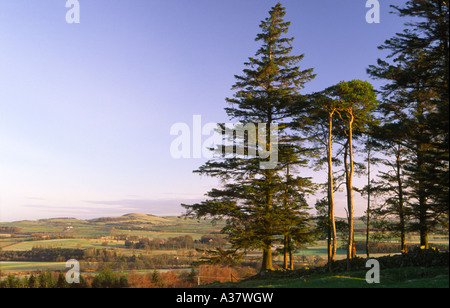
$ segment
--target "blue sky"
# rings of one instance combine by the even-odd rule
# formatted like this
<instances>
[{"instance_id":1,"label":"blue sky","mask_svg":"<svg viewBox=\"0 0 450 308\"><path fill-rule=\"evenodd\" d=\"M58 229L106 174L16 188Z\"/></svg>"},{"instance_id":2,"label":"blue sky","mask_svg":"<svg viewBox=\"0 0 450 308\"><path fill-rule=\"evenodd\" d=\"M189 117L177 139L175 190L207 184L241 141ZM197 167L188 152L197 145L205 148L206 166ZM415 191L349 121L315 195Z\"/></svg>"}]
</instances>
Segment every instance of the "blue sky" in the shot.
<instances>
[{"instance_id":1,"label":"blue sky","mask_svg":"<svg viewBox=\"0 0 450 308\"><path fill-rule=\"evenodd\" d=\"M80 24L68 24L65 19L66 13L65 0L0 0L0 221L62 217L89 218L139 212L161 215L179 215L183 210L178 204L200 200L217 181L191 173L205 161L201 159L172 159L169 149L174 137L168 134L173 123L184 122L191 126L193 115L201 115L204 122L227 122L225 97L230 97L235 74L240 74L248 57L254 55L258 47L254 39L259 30L259 25L277 1L261 0L80 0ZM403 29L403 20L390 13L389 5L403 1L381 0L381 23L369 25L365 19L367 9L364 0L331 0L313 1L281 0L287 11L285 19L292 22L289 35L295 37L293 54L306 54L300 67L316 69L317 78L304 89L304 93L321 90L342 80L360 79L367 80L366 68L384 54L376 48L385 40ZM363 209L356 208L355 214L361 214ZM344 215L343 205L338 214Z\"/></svg>"}]
</instances>

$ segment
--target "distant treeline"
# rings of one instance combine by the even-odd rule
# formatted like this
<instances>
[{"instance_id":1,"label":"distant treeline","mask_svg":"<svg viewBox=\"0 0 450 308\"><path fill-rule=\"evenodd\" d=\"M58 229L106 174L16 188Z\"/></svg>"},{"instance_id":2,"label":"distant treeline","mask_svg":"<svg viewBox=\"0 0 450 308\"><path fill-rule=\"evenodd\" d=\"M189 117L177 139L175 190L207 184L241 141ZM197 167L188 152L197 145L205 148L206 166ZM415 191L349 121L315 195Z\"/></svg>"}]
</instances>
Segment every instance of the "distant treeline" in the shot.
<instances>
[{"instance_id":1,"label":"distant treeline","mask_svg":"<svg viewBox=\"0 0 450 308\"><path fill-rule=\"evenodd\" d=\"M202 236L200 240L195 240L189 235L182 236L165 239L143 237L145 238L133 237L129 237L125 242L125 247L135 249L155 250L176 249L193 249L200 248L223 247L226 243L226 239L220 235L210 234Z\"/></svg>"},{"instance_id":2,"label":"distant treeline","mask_svg":"<svg viewBox=\"0 0 450 308\"><path fill-rule=\"evenodd\" d=\"M125 274L112 271L110 268L104 268L98 271L95 275L91 274L80 274L78 283L68 284L65 278L64 272L58 272L44 271L27 276L21 277L10 275L0 281L0 289L3 288L180 288L193 287L199 284L207 284L215 282L238 281L242 278L254 275L254 270L244 269L238 270L230 267L208 266L202 265L197 270L185 271L173 271L161 272L154 270L153 272L141 273L134 271Z\"/></svg>"},{"instance_id":3,"label":"distant treeline","mask_svg":"<svg viewBox=\"0 0 450 308\"><path fill-rule=\"evenodd\" d=\"M21 228L12 226L0 226L0 233L4 233L11 234L17 233L19 232Z\"/></svg>"},{"instance_id":4,"label":"distant treeline","mask_svg":"<svg viewBox=\"0 0 450 308\"><path fill-rule=\"evenodd\" d=\"M164 254L153 256L139 254L130 256L118 255L115 250L90 248L84 250L80 249L62 248L36 248L26 251L0 251L0 261L17 261L40 262L65 262L71 259L77 260L84 271L98 270L101 266L108 265L110 269L119 270L130 270L170 268L187 267L194 261L195 256L191 254L184 256L172 256Z\"/></svg>"},{"instance_id":5,"label":"distant treeline","mask_svg":"<svg viewBox=\"0 0 450 308\"><path fill-rule=\"evenodd\" d=\"M115 274L110 271L103 271L96 276L88 280L82 275L78 278L81 280L77 283L69 284L66 280L65 276L63 272L51 272L45 271L35 275L33 274L28 277L20 278L16 276L10 275L5 279L0 282L0 288L121 288L130 287L126 276Z\"/></svg>"},{"instance_id":6,"label":"distant treeline","mask_svg":"<svg viewBox=\"0 0 450 308\"><path fill-rule=\"evenodd\" d=\"M47 262L64 262L71 259L82 260L84 257L84 251L79 249L61 248L37 248L35 247L30 250L22 251L0 251L0 261L24 261Z\"/></svg>"}]
</instances>

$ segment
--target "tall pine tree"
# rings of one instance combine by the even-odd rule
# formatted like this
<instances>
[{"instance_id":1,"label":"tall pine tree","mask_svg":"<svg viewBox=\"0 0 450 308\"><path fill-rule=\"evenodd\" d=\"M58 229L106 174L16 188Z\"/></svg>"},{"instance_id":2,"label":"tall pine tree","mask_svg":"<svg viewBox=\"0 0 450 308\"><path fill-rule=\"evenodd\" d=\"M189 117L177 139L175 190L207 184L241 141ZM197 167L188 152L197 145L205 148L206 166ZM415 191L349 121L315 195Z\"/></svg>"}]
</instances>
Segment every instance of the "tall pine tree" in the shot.
<instances>
[{"instance_id":1,"label":"tall pine tree","mask_svg":"<svg viewBox=\"0 0 450 308\"><path fill-rule=\"evenodd\" d=\"M272 270L272 248L275 235L295 236L298 242L300 234L309 235L287 227L289 223L300 224L298 219L286 219L286 211L298 217L303 217L304 210L303 201L293 192L301 192L309 182L286 172L288 166L291 170L305 162L299 158L298 144L290 133L291 123L291 108L299 99L299 91L306 83L314 78L313 69L300 70L298 64L304 56L291 56L293 38L283 37L288 31L290 22L284 22L285 8L279 3L269 11L269 17L260 23L261 32L256 37L256 42L261 42L261 46L254 57L250 57L241 76L235 76L237 81L232 89L236 92L233 97L226 100L231 105L225 109L230 118L244 125L258 125L258 130L263 122L267 137L256 136L259 146L255 149L248 145L255 134L247 132L246 137L241 140L244 155L233 155L209 161L194 172L201 174L221 178L223 186L208 192L208 200L194 205L183 205L187 210L186 215L199 218L204 217L223 218L227 223L222 231L227 234L234 250L262 249L262 262L261 271ZM278 162L268 168L261 168L261 162L268 162L259 153L275 146L278 153ZM278 144L271 143L271 125L275 123L279 126L276 132L278 138ZM258 155L252 157L250 151Z\"/></svg>"},{"instance_id":2,"label":"tall pine tree","mask_svg":"<svg viewBox=\"0 0 450 308\"><path fill-rule=\"evenodd\" d=\"M377 207L373 211L376 221L375 226L380 230L391 232L400 236L401 250L405 254L407 251L406 235L409 212L408 199L409 194L404 173L404 169L407 161L406 155L407 151L403 141L407 138L407 133L402 128L396 124L389 123L389 119L385 119L382 124L374 130L372 135L378 142L376 146L377 150L384 154L385 158L380 161L386 167L378 172L379 181L374 183L373 189L374 193L381 196L385 196L384 201Z\"/></svg>"},{"instance_id":3,"label":"tall pine tree","mask_svg":"<svg viewBox=\"0 0 450 308\"><path fill-rule=\"evenodd\" d=\"M397 14L402 17L414 18L405 24L405 30L385 42L380 48L391 52L386 60L379 59L377 64L369 67L368 72L375 78L386 80L387 84L382 87L383 101L381 108L385 116L398 125L408 134L402 145L407 148L408 162L405 166L408 185L411 189L411 201L414 218L418 221L416 229L420 232L420 244L428 248L428 234L439 223L448 225L449 195L449 183L448 104L449 97L448 88L449 42L449 2L442 0L409 0L403 8L393 6Z\"/></svg>"},{"instance_id":4,"label":"tall pine tree","mask_svg":"<svg viewBox=\"0 0 450 308\"><path fill-rule=\"evenodd\" d=\"M372 122L373 118L373 113L376 108L377 104L376 96L372 85L365 81L357 80L353 80L348 82L341 82L334 86L329 87L326 91L329 96L336 100L339 109L338 113L342 123L343 132L345 136L344 157L344 166L347 197L348 220L349 228L348 233L347 266L350 270L351 259L355 256L356 252L354 241L354 223L353 219L354 209L354 202L353 193L354 191L353 180L355 168L354 153L354 144L355 136L364 132L368 123Z\"/></svg>"}]
</instances>

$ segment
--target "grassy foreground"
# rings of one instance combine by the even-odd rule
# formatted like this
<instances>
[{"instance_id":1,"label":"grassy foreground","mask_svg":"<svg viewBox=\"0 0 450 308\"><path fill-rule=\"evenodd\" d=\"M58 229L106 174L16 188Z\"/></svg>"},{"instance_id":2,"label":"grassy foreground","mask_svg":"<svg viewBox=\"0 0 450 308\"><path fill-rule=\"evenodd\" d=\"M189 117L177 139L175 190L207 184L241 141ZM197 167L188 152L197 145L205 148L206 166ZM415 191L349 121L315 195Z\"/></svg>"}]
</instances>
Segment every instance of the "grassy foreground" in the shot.
<instances>
[{"instance_id":1,"label":"grassy foreground","mask_svg":"<svg viewBox=\"0 0 450 308\"><path fill-rule=\"evenodd\" d=\"M336 273L316 273L311 275L299 276L294 272L288 276L275 273L257 277L237 283L223 283L210 285L205 287L228 288L449 288L449 267L409 267L405 268L397 268L380 270L380 283L376 284L370 284L365 281L366 271L356 271Z\"/></svg>"},{"instance_id":2,"label":"grassy foreground","mask_svg":"<svg viewBox=\"0 0 450 308\"><path fill-rule=\"evenodd\" d=\"M333 272L329 272L328 266L311 269L305 268L292 271L275 271L255 276L251 279L232 285L221 284L221 287L258 288L272 287L277 288L449 288L449 252L440 250L432 247L427 249L423 246L415 248L407 253L388 255L370 259L377 261L379 270L379 283L367 283L366 274L370 280L373 272L371 265L367 263L368 259L355 256L347 266L347 260L339 260L332 263ZM349 271L345 270L349 264L353 270Z\"/></svg>"}]
</instances>

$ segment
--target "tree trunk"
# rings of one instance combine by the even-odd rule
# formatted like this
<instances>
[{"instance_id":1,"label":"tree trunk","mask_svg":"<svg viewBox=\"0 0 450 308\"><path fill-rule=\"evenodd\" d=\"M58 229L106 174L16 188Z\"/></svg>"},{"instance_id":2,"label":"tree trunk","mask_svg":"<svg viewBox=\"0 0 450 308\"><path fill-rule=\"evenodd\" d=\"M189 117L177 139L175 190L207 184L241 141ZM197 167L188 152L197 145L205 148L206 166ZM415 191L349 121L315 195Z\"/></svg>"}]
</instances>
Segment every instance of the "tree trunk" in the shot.
<instances>
[{"instance_id":1,"label":"tree trunk","mask_svg":"<svg viewBox=\"0 0 450 308\"><path fill-rule=\"evenodd\" d=\"M328 256L329 270L332 271L332 263L335 259L336 252L337 248L337 243L336 226L334 214L335 209L334 198L334 189L332 159L332 131L333 125L332 121L334 112L329 113L329 124L328 141L327 148L328 170L328 195L329 213L328 246Z\"/></svg>"},{"instance_id":2,"label":"tree trunk","mask_svg":"<svg viewBox=\"0 0 450 308\"><path fill-rule=\"evenodd\" d=\"M291 243L291 236L288 234L284 236L284 269L287 270L292 270L294 269L293 264L293 251ZM288 262L288 257L289 259L289 265Z\"/></svg>"},{"instance_id":3,"label":"tree trunk","mask_svg":"<svg viewBox=\"0 0 450 308\"><path fill-rule=\"evenodd\" d=\"M263 262L262 266L261 271L269 271L273 270L272 259L272 238L268 238L264 240L263 255ZM267 209L268 213L271 213L273 209L273 193L269 190L266 197L267 203ZM267 234L270 237L272 234L273 229L272 222L269 215L266 220ZM268 181L269 187L272 183L272 171L268 170L266 174L266 180Z\"/></svg>"},{"instance_id":4,"label":"tree trunk","mask_svg":"<svg viewBox=\"0 0 450 308\"><path fill-rule=\"evenodd\" d=\"M423 180L424 165L424 154L423 145L419 143L417 147L417 172L419 175L418 184L419 214L419 222L420 242L420 246L424 246L426 250L429 248L428 239L428 229L427 208L427 204L425 188L425 184ZM423 130L419 133L423 134Z\"/></svg>"},{"instance_id":5,"label":"tree trunk","mask_svg":"<svg viewBox=\"0 0 450 308\"><path fill-rule=\"evenodd\" d=\"M426 210L425 205L426 207L426 203L422 197L421 196L420 201L420 211L419 218L420 228L419 226L420 232L420 246L422 246L426 249L430 248L429 247L428 237L427 216Z\"/></svg>"},{"instance_id":6,"label":"tree trunk","mask_svg":"<svg viewBox=\"0 0 450 308\"><path fill-rule=\"evenodd\" d=\"M368 172L367 201L367 211L366 232L366 252L367 258L370 258L370 246L369 242L370 236L369 237L370 231L370 211L371 199L370 201L371 195L371 148L370 141L368 141Z\"/></svg>"},{"instance_id":7,"label":"tree trunk","mask_svg":"<svg viewBox=\"0 0 450 308\"><path fill-rule=\"evenodd\" d=\"M288 268L288 235L284 235L284 269L287 270Z\"/></svg>"},{"instance_id":8,"label":"tree trunk","mask_svg":"<svg viewBox=\"0 0 450 308\"><path fill-rule=\"evenodd\" d=\"M398 146L398 147L396 163L396 172L398 189L399 209L398 209L400 221L401 252L403 253L407 253L406 234L406 228L405 215L403 195L403 185L401 175L401 145Z\"/></svg>"},{"instance_id":9,"label":"tree trunk","mask_svg":"<svg viewBox=\"0 0 450 308\"><path fill-rule=\"evenodd\" d=\"M353 257L355 253L354 251L353 218L353 175L354 171L353 156L353 139L352 141L353 133L352 128L354 119L352 110L349 112L350 118L349 122L348 143L349 164L347 167L348 172L347 183L347 194L348 216L349 232L347 256L347 269L350 269L350 261Z\"/></svg>"},{"instance_id":10,"label":"tree trunk","mask_svg":"<svg viewBox=\"0 0 450 308\"><path fill-rule=\"evenodd\" d=\"M294 270L294 269L293 260L294 262L293 255L293 251L291 246L289 246L289 262L290 260L289 268L290 270Z\"/></svg>"},{"instance_id":11,"label":"tree trunk","mask_svg":"<svg viewBox=\"0 0 450 308\"><path fill-rule=\"evenodd\" d=\"M272 271L273 270L272 259L272 251L271 242L266 242L265 246L263 249L263 255L261 268L260 272Z\"/></svg>"}]
</instances>

